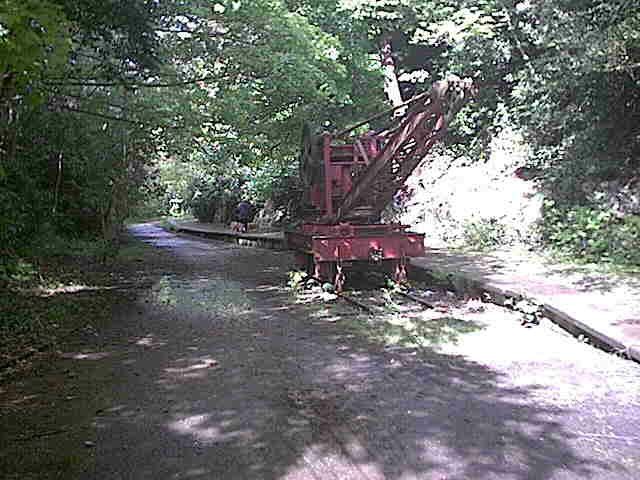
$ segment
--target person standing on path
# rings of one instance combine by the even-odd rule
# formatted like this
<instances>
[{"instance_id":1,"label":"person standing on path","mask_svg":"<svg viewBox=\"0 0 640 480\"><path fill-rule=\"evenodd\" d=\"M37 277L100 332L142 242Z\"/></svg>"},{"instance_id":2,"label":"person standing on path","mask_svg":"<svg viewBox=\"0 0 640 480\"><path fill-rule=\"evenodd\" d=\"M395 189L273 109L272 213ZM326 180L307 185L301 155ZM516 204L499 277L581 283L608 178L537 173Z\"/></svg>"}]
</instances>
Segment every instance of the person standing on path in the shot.
<instances>
[{"instance_id":1,"label":"person standing on path","mask_svg":"<svg viewBox=\"0 0 640 480\"><path fill-rule=\"evenodd\" d=\"M241 230L243 232L247 232L248 228L248 224L250 219L251 210L252 208L250 203L242 199L238 204L235 210L235 216L238 222L242 225Z\"/></svg>"}]
</instances>

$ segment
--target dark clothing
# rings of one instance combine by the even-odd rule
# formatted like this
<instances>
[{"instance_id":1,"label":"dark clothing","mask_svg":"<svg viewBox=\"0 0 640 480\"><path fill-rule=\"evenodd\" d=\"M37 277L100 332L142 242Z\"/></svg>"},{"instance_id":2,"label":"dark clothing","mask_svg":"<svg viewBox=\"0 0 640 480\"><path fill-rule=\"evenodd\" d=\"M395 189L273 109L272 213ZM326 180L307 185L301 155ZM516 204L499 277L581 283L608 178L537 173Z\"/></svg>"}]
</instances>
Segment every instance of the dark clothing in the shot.
<instances>
[{"instance_id":1,"label":"dark clothing","mask_svg":"<svg viewBox=\"0 0 640 480\"><path fill-rule=\"evenodd\" d=\"M251 208L251 204L245 201L240 201L235 210L235 216L238 222L242 224L243 228L243 231L247 231L247 226L250 220L252 207Z\"/></svg>"},{"instance_id":2,"label":"dark clothing","mask_svg":"<svg viewBox=\"0 0 640 480\"><path fill-rule=\"evenodd\" d=\"M237 218L241 221L244 219L248 220L250 217L251 210L251 206L248 202L242 201L237 205L236 210L236 214Z\"/></svg>"}]
</instances>

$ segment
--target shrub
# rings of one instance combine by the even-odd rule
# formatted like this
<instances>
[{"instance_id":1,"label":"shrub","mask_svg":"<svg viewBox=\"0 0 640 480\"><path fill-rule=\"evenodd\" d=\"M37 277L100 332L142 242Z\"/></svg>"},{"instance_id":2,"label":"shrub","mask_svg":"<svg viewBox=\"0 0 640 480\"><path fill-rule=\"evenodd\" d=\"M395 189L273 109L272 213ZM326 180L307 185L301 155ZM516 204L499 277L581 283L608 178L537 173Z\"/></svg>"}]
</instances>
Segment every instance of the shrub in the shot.
<instances>
[{"instance_id":1,"label":"shrub","mask_svg":"<svg viewBox=\"0 0 640 480\"><path fill-rule=\"evenodd\" d=\"M615 263L631 265L640 265L640 216L632 215L621 217L614 215L611 211L592 206L557 207L553 202L549 201L545 207L545 214L542 229L543 237L551 246L555 247L562 253L578 259L591 262L608 261Z\"/></svg>"},{"instance_id":2,"label":"shrub","mask_svg":"<svg viewBox=\"0 0 640 480\"><path fill-rule=\"evenodd\" d=\"M240 200L242 195L241 186L242 180L238 178L228 177L219 177L215 179L209 178L195 181L190 187L190 195L187 202L187 206L195 217L200 221L205 222L213 222L228 223L232 218L233 212L235 207Z\"/></svg>"},{"instance_id":3,"label":"shrub","mask_svg":"<svg viewBox=\"0 0 640 480\"><path fill-rule=\"evenodd\" d=\"M477 249L483 250L498 246L509 244L509 238L507 234L505 226L495 218L490 219L482 219L478 221L470 221L465 224L463 228L463 239L466 246Z\"/></svg>"}]
</instances>

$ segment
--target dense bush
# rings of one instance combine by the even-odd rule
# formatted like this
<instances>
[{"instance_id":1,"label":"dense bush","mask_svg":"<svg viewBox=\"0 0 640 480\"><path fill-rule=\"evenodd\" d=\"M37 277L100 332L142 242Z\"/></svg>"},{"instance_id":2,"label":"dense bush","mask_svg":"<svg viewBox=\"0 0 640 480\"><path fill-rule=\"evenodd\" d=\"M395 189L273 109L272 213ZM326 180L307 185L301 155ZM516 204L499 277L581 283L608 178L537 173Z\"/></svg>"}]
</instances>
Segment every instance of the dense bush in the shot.
<instances>
[{"instance_id":1,"label":"dense bush","mask_svg":"<svg viewBox=\"0 0 640 480\"><path fill-rule=\"evenodd\" d=\"M625 264L640 265L640 216L630 215L621 218L615 215L611 211L592 206L581 206L566 208L557 208L553 202L547 202L545 220L542 226L542 232L545 239L565 254L578 259L595 262L602 260Z\"/></svg>"},{"instance_id":2,"label":"dense bush","mask_svg":"<svg viewBox=\"0 0 640 480\"><path fill-rule=\"evenodd\" d=\"M469 222L464 225L463 235L463 239L466 246L476 249L484 250L502 246L509 244L511 240L507 234L505 226L496 219L492 219Z\"/></svg>"},{"instance_id":3,"label":"dense bush","mask_svg":"<svg viewBox=\"0 0 640 480\"><path fill-rule=\"evenodd\" d=\"M191 194L186 202L186 206L190 211L198 220L203 222L226 223L232 220L233 214L235 207L242 197L239 178L229 177L219 177L214 180L209 179L196 181L190 187Z\"/></svg>"}]
</instances>

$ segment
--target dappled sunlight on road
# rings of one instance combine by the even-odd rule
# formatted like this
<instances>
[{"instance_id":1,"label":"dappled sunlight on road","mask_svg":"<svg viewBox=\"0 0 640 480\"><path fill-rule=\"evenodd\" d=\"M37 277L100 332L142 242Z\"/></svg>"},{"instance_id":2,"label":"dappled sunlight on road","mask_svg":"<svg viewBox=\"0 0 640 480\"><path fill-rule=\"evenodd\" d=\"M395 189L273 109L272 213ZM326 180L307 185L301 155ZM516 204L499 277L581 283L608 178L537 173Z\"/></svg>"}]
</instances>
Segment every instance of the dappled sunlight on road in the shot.
<instances>
[{"instance_id":1,"label":"dappled sunlight on road","mask_svg":"<svg viewBox=\"0 0 640 480\"><path fill-rule=\"evenodd\" d=\"M191 359L182 358L175 361L171 367L166 367L163 371L167 374L175 381L193 379L202 379L206 378L208 374L208 370L217 368L220 366L218 361L209 356L204 356ZM164 383L169 382L165 378Z\"/></svg>"},{"instance_id":2,"label":"dappled sunlight on road","mask_svg":"<svg viewBox=\"0 0 640 480\"><path fill-rule=\"evenodd\" d=\"M150 333L142 337L135 339L132 341L135 345L144 347L149 348L154 348L161 347L167 345L167 341L156 338L152 333Z\"/></svg>"},{"instance_id":3,"label":"dappled sunlight on road","mask_svg":"<svg viewBox=\"0 0 640 480\"><path fill-rule=\"evenodd\" d=\"M247 288L246 291L247 293L260 292L273 292L282 293L286 291L281 287L272 285L258 285L257 287L253 288Z\"/></svg>"},{"instance_id":4,"label":"dappled sunlight on road","mask_svg":"<svg viewBox=\"0 0 640 480\"><path fill-rule=\"evenodd\" d=\"M609 430L607 410L625 408L634 400L635 390L619 386L613 402L596 395L597 405L590 405L590 393L605 393L605 387L572 384L567 362L535 364L542 355L522 345L546 340L542 331L521 328L519 322L475 300L458 302L446 311L417 312L389 303L386 316L369 317L339 302L312 300L303 304L285 288L286 272L279 271L269 279L258 264L278 261L268 253L204 243L199 251L192 240L179 265L160 270L153 285L115 310L112 324L95 327L61 359L56 384L66 389L56 400L56 416L65 411L71 425L84 409L85 429L77 442L95 451L95 468L86 479L136 478L286 480L337 478L371 480L461 479L487 480L572 479L592 478L612 480L634 478L634 444L594 436ZM548 380L553 376L574 395L573 401ZM48 392L52 385L43 380L31 394ZM57 444L46 439L33 446L54 450ZM208 258L189 255L209 248ZM615 433L629 441L623 425ZM10 425L14 436L23 434ZM518 352L525 360L517 364ZM609 382L605 374L598 381Z\"/></svg>"},{"instance_id":5,"label":"dappled sunlight on road","mask_svg":"<svg viewBox=\"0 0 640 480\"><path fill-rule=\"evenodd\" d=\"M324 477L380 479L449 478L508 479L550 478L556 470L570 471L580 477L617 467L581 457L570 445L574 436L559 423L566 411L526 403L536 386L509 387L500 373L461 357L404 349L383 355L347 332L316 331L315 338L298 329L294 338L278 338L277 332L288 332L283 317L272 316L266 330L261 330L263 311L275 309L272 305L257 307L253 327L239 336L230 328L210 339L209 353L174 356L156 379L156 398L170 397L176 399L168 404L162 421L167 434L186 439L202 461L191 469L193 478L242 478L289 480ZM320 314L313 320L331 327ZM234 348L225 346L234 338ZM287 312L276 306L275 312Z\"/></svg>"},{"instance_id":6,"label":"dappled sunlight on road","mask_svg":"<svg viewBox=\"0 0 640 480\"><path fill-rule=\"evenodd\" d=\"M63 358L67 358L75 360L101 360L106 358L112 354L111 352L68 352L60 355L62 359Z\"/></svg>"},{"instance_id":7,"label":"dappled sunlight on road","mask_svg":"<svg viewBox=\"0 0 640 480\"><path fill-rule=\"evenodd\" d=\"M212 422L212 414L198 414L185 416L168 424L168 429L182 435L189 435L195 440L199 442L200 446L208 446L220 442L226 442L232 440L247 444L255 439L251 429L234 429L234 420L222 420L218 423Z\"/></svg>"}]
</instances>

